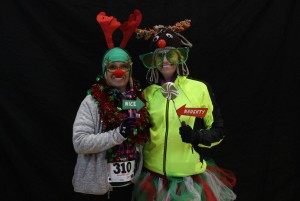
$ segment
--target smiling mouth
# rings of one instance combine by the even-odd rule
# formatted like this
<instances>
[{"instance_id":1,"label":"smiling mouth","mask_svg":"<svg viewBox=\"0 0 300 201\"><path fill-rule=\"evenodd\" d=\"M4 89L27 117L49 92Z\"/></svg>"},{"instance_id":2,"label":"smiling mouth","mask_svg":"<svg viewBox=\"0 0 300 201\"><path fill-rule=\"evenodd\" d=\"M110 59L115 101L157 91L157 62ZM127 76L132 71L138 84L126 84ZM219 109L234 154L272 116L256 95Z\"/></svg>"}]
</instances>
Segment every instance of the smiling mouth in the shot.
<instances>
[{"instance_id":1,"label":"smiling mouth","mask_svg":"<svg viewBox=\"0 0 300 201\"><path fill-rule=\"evenodd\" d=\"M112 76L112 80L117 80L117 81L125 79L123 78L125 77L116 78L118 77Z\"/></svg>"},{"instance_id":2,"label":"smiling mouth","mask_svg":"<svg viewBox=\"0 0 300 201\"><path fill-rule=\"evenodd\" d=\"M167 64L169 65L165 65L161 66L162 71L163 70L167 70L175 68L174 67L174 65L172 64Z\"/></svg>"}]
</instances>

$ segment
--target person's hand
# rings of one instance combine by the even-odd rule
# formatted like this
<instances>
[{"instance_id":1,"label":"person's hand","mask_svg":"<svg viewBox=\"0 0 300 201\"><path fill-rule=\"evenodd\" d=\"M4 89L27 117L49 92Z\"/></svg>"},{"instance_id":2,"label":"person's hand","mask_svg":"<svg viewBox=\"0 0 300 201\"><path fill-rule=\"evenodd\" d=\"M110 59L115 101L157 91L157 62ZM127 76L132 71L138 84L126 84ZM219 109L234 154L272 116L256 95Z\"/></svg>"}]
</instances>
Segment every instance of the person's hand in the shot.
<instances>
[{"instance_id":1,"label":"person's hand","mask_svg":"<svg viewBox=\"0 0 300 201\"><path fill-rule=\"evenodd\" d=\"M185 122L182 122L182 126L179 128L179 132L181 136L182 141L186 143L196 144L200 143L201 135L200 133L194 132L190 126L185 124Z\"/></svg>"},{"instance_id":2,"label":"person's hand","mask_svg":"<svg viewBox=\"0 0 300 201\"><path fill-rule=\"evenodd\" d=\"M136 121L136 119L134 118L128 118L124 119L120 126L120 132L123 137L127 138L129 134L133 133L133 132L136 127L135 123Z\"/></svg>"},{"instance_id":3,"label":"person's hand","mask_svg":"<svg viewBox=\"0 0 300 201\"><path fill-rule=\"evenodd\" d=\"M191 143L194 133L192 129L189 125L182 125L179 129L179 133L181 136L182 141L186 143Z\"/></svg>"}]
</instances>

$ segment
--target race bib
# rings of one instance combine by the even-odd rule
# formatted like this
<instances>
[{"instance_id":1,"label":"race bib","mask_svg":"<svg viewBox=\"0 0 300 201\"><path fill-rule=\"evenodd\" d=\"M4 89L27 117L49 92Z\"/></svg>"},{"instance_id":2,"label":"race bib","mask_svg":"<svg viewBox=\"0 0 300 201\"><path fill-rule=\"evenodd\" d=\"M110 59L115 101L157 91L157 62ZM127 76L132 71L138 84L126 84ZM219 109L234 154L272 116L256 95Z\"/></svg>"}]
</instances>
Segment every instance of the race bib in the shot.
<instances>
[{"instance_id":1,"label":"race bib","mask_svg":"<svg viewBox=\"0 0 300 201\"><path fill-rule=\"evenodd\" d=\"M124 182L131 181L134 175L135 163L135 161L133 160L131 161L124 161L120 162L108 163L108 182Z\"/></svg>"}]
</instances>

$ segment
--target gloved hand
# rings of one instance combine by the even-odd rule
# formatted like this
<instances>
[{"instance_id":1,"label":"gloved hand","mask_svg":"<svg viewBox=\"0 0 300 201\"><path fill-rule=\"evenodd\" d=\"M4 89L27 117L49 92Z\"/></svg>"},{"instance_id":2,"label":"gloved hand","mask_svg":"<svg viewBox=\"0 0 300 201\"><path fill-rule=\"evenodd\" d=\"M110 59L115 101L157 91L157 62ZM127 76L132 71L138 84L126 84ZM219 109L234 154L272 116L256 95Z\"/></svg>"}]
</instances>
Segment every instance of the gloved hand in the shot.
<instances>
[{"instance_id":1,"label":"gloved hand","mask_svg":"<svg viewBox=\"0 0 300 201\"><path fill-rule=\"evenodd\" d=\"M120 132L123 137L127 138L129 134L133 133L133 132L136 127L135 123L136 121L136 119L134 118L128 118L124 119L120 126Z\"/></svg>"},{"instance_id":2,"label":"gloved hand","mask_svg":"<svg viewBox=\"0 0 300 201\"><path fill-rule=\"evenodd\" d=\"M199 144L201 142L202 134L203 133L194 132L190 126L185 124L185 122L183 122L181 127L179 128L179 132L181 136L183 142L188 143L195 144Z\"/></svg>"}]
</instances>

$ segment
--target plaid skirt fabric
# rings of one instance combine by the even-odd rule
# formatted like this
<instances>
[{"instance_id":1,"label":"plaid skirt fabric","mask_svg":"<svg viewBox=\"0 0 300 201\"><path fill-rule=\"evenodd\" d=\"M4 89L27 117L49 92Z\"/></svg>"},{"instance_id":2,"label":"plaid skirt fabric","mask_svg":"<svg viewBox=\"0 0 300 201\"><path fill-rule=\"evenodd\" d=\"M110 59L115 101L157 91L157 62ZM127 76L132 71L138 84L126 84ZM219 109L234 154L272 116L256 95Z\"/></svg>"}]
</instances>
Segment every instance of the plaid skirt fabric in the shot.
<instances>
[{"instance_id":1,"label":"plaid skirt fabric","mask_svg":"<svg viewBox=\"0 0 300 201\"><path fill-rule=\"evenodd\" d=\"M136 184L134 188L133 195L135 201L231 201L236 199L236 196L232 189L235 185L236 181L236 177L231 171L215 166L215 164L208 162L207 169L203 173L186 177L166 177L162 175L149 171L143 171L138 182Z\"/></svg>"}]
</instances>

